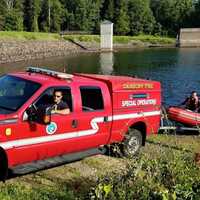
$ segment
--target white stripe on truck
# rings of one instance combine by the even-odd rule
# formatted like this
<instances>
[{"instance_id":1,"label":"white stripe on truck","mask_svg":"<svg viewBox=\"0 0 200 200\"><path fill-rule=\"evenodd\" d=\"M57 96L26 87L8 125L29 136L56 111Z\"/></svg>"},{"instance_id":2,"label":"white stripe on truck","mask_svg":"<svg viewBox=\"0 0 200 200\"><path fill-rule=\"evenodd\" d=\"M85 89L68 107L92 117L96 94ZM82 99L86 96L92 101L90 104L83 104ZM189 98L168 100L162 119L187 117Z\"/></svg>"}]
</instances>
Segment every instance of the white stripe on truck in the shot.
<instances>
[{"instance_id":1,"label":"white stripe on truck","mask_svg":"<svg viewBox=\"0 0 200 200\"><path fill-rule=\"evenodd\" d=\"M82 131L70 132L58 134L44 136L31 138L21 139L5 142L1 142L0 145L2 148L7 149L24 146L38 144L47 142L60 141L58 140L70 139L85 136L93 135L97 133L99 129L98 123L100 123L104 122L104 117L98 117L93 119L92 119L90 124L92 129ZM161 112L159 111L153 111L149 112L144 112L128 114L123 114L119 115L109 116L107 121L115 121L119 120L136 118L152 116L160 115Z\"/></svg>"}]
</instances>

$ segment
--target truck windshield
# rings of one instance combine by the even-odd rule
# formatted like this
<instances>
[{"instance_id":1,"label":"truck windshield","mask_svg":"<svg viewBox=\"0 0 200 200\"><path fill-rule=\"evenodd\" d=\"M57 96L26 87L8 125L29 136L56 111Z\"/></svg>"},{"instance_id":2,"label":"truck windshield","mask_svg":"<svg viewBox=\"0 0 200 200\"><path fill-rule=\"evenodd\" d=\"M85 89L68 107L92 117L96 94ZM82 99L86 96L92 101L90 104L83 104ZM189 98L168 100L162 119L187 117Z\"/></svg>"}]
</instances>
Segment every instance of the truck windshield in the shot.
<instances>
[{"instance_id":1,"label":"truck windshield","mask_svg":"<svg viewBox=\"0 0 200 200\"><path fill-rule=\"evenodd\" d=\"M9 75L5 75L0 77L0 114L8 114L17 111L33 94L40 88L40 84L30 81L24 79Z\"/></svg>"}]
</instances>

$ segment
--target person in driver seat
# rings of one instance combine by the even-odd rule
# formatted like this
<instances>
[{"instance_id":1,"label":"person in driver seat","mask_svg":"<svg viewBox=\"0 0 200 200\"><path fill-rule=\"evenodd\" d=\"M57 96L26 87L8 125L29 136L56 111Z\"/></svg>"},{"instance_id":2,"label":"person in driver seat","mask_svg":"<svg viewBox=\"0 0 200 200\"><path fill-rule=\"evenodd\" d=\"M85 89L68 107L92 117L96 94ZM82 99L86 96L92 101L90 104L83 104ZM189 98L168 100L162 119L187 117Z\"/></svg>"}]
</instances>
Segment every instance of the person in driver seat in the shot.
<instances>
[{"instance_id":1,"label":"person in driver seat","mask_svg":"<svg viewBox=\"0 0 200 200\"><path fill-rule=\"evenodd\" d=\"M62 100L63 96L63 94L61 90L54 90L53 96L54 104L53 104L51 113L54 114L54 113L58 114L62 114L65 115L70 113L70 110L68 104Z\"/></svg>"}]
</instances>

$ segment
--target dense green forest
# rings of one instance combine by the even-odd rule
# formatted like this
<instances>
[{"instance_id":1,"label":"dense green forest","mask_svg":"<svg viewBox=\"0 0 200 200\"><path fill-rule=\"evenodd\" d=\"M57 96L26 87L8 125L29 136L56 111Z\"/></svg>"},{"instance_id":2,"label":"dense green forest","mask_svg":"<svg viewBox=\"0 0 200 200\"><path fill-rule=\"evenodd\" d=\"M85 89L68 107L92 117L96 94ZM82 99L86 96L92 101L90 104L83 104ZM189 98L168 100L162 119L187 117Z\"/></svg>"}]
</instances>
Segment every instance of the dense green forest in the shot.
<instances>
[{"instance_id":1,"label":"dense green forest","mask_svg":"<svg viewBox=\"0 0 200 200\"><path fill-rule=\"evenodd\" d=\"M104 20L111 20L114 24L114 33L117 35L136 35L140 34L165 35L175 36L181 27L198 27L200 24L200 0L0 0L0 31L15 31L48 32L71 31L81 31L94 34L99 32L100 22Z\"/></svg>"}]
</instances>

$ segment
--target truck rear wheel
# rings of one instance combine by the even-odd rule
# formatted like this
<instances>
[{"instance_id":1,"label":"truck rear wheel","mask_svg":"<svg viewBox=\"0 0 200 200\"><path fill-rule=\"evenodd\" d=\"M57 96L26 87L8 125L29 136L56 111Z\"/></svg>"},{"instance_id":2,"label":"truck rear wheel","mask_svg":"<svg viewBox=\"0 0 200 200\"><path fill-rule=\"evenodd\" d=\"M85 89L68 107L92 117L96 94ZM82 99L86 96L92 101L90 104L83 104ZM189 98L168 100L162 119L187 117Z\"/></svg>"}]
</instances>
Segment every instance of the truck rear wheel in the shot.
<instances>
[{"instance_id":1,"label":"truck rear wheel","mask_svg":"<svg viewBox=\"0 0 200 200\"><path fill-rule=\"evenodd\" d=\"M122 146L122 152L124 156L128 157L132 157L138 153L140 149L140 148L142 145L142 134L139 130L135 129L130 129L128 133L127 135L126 133L125 139Z\"/></svg>"}]
</instances>

